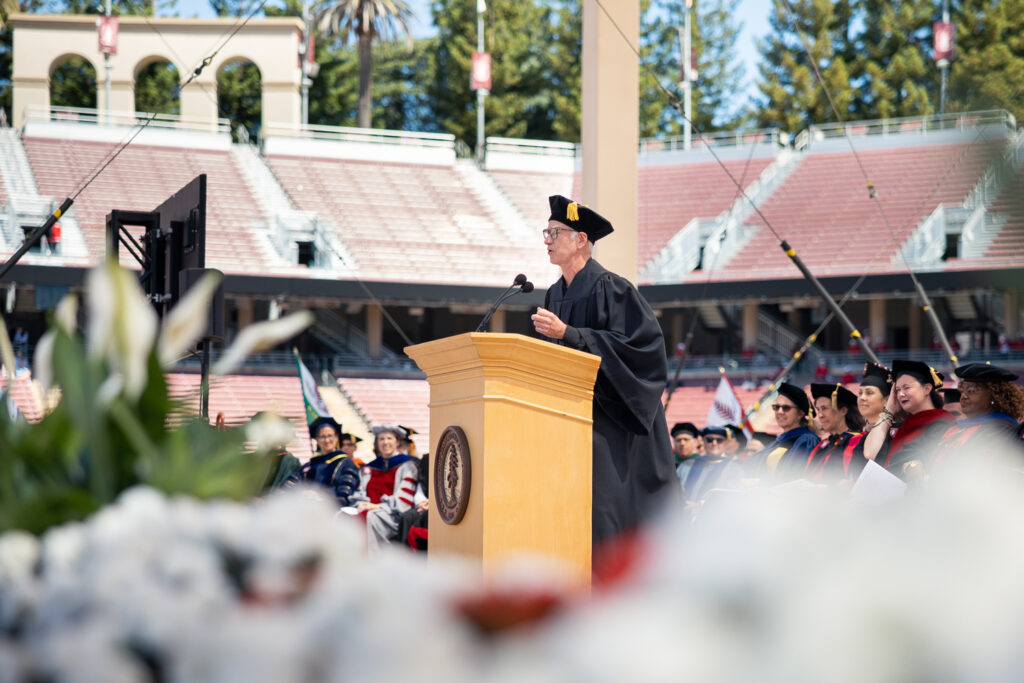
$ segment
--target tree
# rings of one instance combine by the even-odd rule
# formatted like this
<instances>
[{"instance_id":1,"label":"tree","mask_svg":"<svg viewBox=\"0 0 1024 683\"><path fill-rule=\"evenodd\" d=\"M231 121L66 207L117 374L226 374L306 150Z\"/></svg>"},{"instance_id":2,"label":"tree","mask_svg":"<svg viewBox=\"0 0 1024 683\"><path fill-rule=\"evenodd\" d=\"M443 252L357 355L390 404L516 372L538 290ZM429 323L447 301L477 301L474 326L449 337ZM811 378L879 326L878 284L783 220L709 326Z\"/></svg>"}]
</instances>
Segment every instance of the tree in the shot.
<instances>
[{"instance_id":1,"label":"tree","mask_svg":"<svg viewBox=\"0 0 1024 683\"><path fill-rule=\"evenodd\" d=\"M135 84L135 111L140 112L146 112L176 115L180 113L180 93L178 87L180 81L177 68L168 61L161 60L149 64L140 71Z\"/></svg>"},{"instance_id":2,"label":"tree","mask_svg":"<svg viewBox=\"0 0 1024 683\"><path fill-rule=\"evenodd\" d=\"M967 0L956 6L953 16L956 28L956 53L951 69L947 109L955 111L1001 108L1008 110L1020 120L1024 115L1024 0L1005 0L995 3L978 0Z\"/></svg>"},{"instance_id":3,"label":"tree","mask_svg":"<svg viewBox=\"0 0 1024 683\"><path fill-rule=\"evenodd\" d=\"M862 74L855 114L856 118L864 119L887 118L930 114L933 109L931 98L933 93L937 92L938 72L930 58L932 29L935 7L929 0L905 0L896 4L884 0L862 0L858 6L861 16L871 19L863 22L864 29L856 38L858 58L856 72Z\"/></svg>"},{"instance_id":4,"label":"tree","mask_svg":"<svg viewBox=\"0 0 1024 683\"><path fill-rule=\"evenodd\" d=\"M578 143L581 138L582 30L582 14L578 0L566 0L554 7L550 16L551 36L551 73L549 81L552 92L552 139Z\"/></svg>"},{"instance_id":5,"label":"tree","mask_svg":"<svg viewBox=\"0 0 1024 683\"><path fill-rule=\"evenodd\" d=\"M240 126L252 138L257 138L260 130L262 114L261 85L261 75L258 67L250 61L235 61L224 66L217 75L217 98L220 115L230 121L232 139L238 142Z\"/></svg>"},{"instance_id":6,"label":"tree","mask_svg":"<svg viewBox=\"0 0 1024 683\"><path fill-rule=\"evenodd\" d=\"M776 3L769 21L774 33L759 44L762 60L759 68L761 79L759 87L765 98L757 103L760 109L757 118L759 125L766 127L777 126L790 133L795 133L810 124L836 120L829 101L811 65L817 65L842 117L847 119L853 110L855 95L851 82L849 65L851 61L852 42L849 38L852 15L850 0L783 0Z\"/></svg>"},{"instance_id":7,"label":"tree","mask_svg":"<svg viewBox=\"0 0 1024 683\"><path fill-rule=\"evenodd\" d=\"M318 13L317 20L320 31L326 35L339 35L344 43L350 33L355 35L358 43L359 65L359 95L357 123L359 127L370 128L372 116L373 60L372 45L375 38L389 41L403 36L410 52L414 48L408 24L412 17L412 11L405 0L336 0Z\"/></svg>"},{"instance_id":8,"label":"tree","mask_svg":"<svg viewBox=\"0 0 1024 683\"><path fill-rule=\"evenodd\" d=\"M59 106L95 109L97 105L97 85L95 67L82 57L74 56L68 59L55 68L50 80L50 105Z\"/></svg>"}]
</instances>

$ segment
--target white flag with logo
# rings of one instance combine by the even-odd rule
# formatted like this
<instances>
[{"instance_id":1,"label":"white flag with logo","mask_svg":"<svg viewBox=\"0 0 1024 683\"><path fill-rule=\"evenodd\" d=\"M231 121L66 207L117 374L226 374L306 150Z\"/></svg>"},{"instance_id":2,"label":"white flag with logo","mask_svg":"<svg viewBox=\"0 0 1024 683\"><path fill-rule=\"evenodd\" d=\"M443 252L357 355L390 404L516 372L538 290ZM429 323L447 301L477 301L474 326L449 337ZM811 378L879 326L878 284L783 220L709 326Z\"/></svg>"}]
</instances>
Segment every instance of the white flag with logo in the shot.
<instances>
[{"instance_id":1,"label":"white flag with logo","mask_svg":"<svg viewBox=\"0 0 1024 683\"><path fill-rule=\"evenodd\" d=\"M730 424L735 425L743 425L744 412L736 393L727 377L723 372L706 420L706 426L710 427Z\"/></svg>"},{"instance_id":2,"label":"white flag with logo","mask_svg":"<svg viewBox=\"0 0 1024 683\"><path fill-rule=\"evenodd\" d=\"M304 400L307 425L311 423L319 417L331 417L327 407L319 393L316 382L309 370L301 360L297 349L292 349L297 363L299 376Z\"/></svg>"}]
</instances>

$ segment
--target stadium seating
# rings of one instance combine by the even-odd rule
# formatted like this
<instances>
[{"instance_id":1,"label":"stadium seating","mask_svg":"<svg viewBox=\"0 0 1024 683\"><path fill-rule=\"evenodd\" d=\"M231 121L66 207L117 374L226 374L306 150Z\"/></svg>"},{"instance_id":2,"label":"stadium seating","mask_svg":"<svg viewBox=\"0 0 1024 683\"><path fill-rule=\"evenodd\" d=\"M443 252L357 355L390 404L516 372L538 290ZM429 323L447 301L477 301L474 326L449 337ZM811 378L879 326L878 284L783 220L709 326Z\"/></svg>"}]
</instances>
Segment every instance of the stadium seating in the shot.
<instances>
[{"instance_id":1,"label":"stadium seating","mask_svg":"<svg viewBox=\"0 0 1024 683\"><path fill-rule=\"evenodd\" d=\"M218 414L223 413L225 424L229 426L246 424L253 415L261 411L272 411L291 421L296 436L288 446L289 451L302 460L308 459L312 453L305 418L305 409L299 380L297 376L254 376L237 375L211 379L209 411L211 423L215 421ZM168 389L171 396L183 402L185 412L199 415L199 394L200 374L172 373L167 375Z\"/></svg>"},{"instance_id":2,"label":"stadium seating","mask_svg":"<svg viewBox=\"0 0 1024 683\"><path fill-rule=\"evenodd\" d=\"M253 228L254 223L267 222L229 151L131 145L123 150L104 172L79 196L74 207L93 261L100 261L104 255L106 214L112 209L150 211L199 174L206 172L208 179L206 266L233 273L253 273L266 269L269 262ZM64 139L24 137L23 141L40 193L60 200L74 193L118 146L109 143ZM122 251L122 262L131 263L126 258Z\"/></svg>"},{"instance_id":3,"label":"stadium seating","mask_svg":"<svg viewBox=\"0 0 1024 683\"><path fill-rule=\"evenodd\" d=\"M5 376L0 376L0 391L9 392L11 398L23 416L30 422L35 422L43 418L44 408L41 402L42 398L37 387L32 381L31 375L26 372L13 378Z\"/></svg>"},{"instance_id":4,"label":"stadium seating","mask_svg":"<svg viewBox=\"0 0 1024 683\"><path fill-rule=\"evenodd\" d=\"M392 281L441 282L465 284L504 284L510 271L542 272L551 268L539 244L524 244L521 235L513 233L489 212L462 180L454 167L274 155L267 157L271 167L299 209L314 212L339 231L339 235L357 261L360 278ZM518 264L508 272L494 264Z\"/></svg>"},{"instance_id":5,"label":"stadium seating","mask_svg":"<svg viewBox=\"0 0 1024 683\"><path fill-rule=\"evenodd\" d=\"M994 260L1015 259L1019 264L1024 258L1024 203L1021 192L1024 187L1024 175L1019 175L1015 182L1005 189L988 208L990 216L995 215L1004 217L1005 221L1000 230L995 236L985 252L984 257L989 263Z\"/></svg>"},{"instance_id":6,"label":"stadium seating","mask_svg":"<svg viewBox=\"0 0 1024 683\"><path fill-rule=\"evenodd\" d=\"M338 378L338 384L342 391L370 425L387 424L398 424L410 427L417 431L414 440L421 454L432 449L429 414L429 386L426 380L355 378ZM369 457L368 451L363 457Z\"/></svg>"},{"instance_id":7,"label":"stadium seating","mask_svg":"<svg viewBox=\"0 0 1024 683\"><path fill-rule=\"evenodd\" d=\"M899 271L903 266L893 260L900 245L911 235L915 227L941 203L960 204L992 160L991 148L983 143L970 143L876 149L854 155L849 152L810 153L762 205L761 212L782 238L786 239L815 274L824 275ZM798 276L796 269L778 246L779 242L756 214L748 222L748 229L755 231L748 243L715 275L724 279ZM877 190L878 202L870 197L864 172Z\"/></svg>"},{"instance_id":8,"label":"stadium seating","mask_svg":"<svg viewBox=\"0 0 1024 683\"><path fill-rule=\"evenodd\" d=\"M546 226L550 214L547 197L554 194L569 196L573 191L573 175L569 173L554 173L500 170L487 170L489 174L503 192L513 203L527 220L531 227L535 227L538 232Z\"/></svg>"}]
</instances>

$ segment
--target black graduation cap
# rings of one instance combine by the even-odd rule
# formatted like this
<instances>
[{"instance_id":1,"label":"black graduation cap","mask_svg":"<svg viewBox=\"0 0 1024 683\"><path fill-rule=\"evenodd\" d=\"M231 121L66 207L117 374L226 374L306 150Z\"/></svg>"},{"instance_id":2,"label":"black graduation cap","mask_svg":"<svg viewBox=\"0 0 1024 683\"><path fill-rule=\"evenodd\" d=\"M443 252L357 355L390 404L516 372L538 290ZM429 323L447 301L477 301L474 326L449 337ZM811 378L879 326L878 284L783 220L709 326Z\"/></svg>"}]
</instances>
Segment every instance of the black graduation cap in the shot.
<instances>
[{"instance_id":1,"label":"black graduation cap","mask_svg":"<svg viewBox=\"0 0 1024 683\"><path fill-rule=\"evenodd\" d=\"M923 384L929 384L937 389L942 387L944 377L927 364L919 361L897 359L893 361L892 376L895 381L901 375L908 374L916 379Z\"/></svg>"},{"instance_id":2,"label":"black graduation cap","mask_svg":"<svg viewBox=\"0 0 1024 683\"><path fill-rule=\"evenodd\" d=\"M812 413L810 402L805 392L800 387L784 381L778 388L778 393L784 396L794 403L795 406L806 414L811 415Z\"/></svg>"},{"instance_id":3,"label":"black graduation cap","mask_svg":"<svg viewBox=\"0 0 1024 683\"><path fill-rule=\"evenodd\" d=\"M983 363L971 363L959 367L954 370L955 375L962 380L977 382L1012 382L1018 379L1018 375L1008 370L996 366Z\"/></svg>"},{"instance_id":4,"label":"black graduation cap","mask_svg":"<svg viewBox=\"0 0 1024 683\"><path fill-rule=\"evenodd\" d=\"M609 221L588 207L560 195L549 196L549 202L551 213L548 221L556 221L576 230L587 234L588 240L592 243L612 233L614 229Z\"/></svg>"},{"instance_id":5,"label":"black graduation cap","mask_svg":"<svg viewBox=\"0 0 1024 683\"><path fill-rule=\"evenodd\" d=\"M320 429L326 425L330 425L335 429L336 433L340 435L342 431L341 425L331 417L319 417L309 424L309 433L311 438L314 438Z\"/></svg>"},{"instance_id":6,"label":"black graduation cap","mask_svg":"<svg viewBox=\"0 0 1024 683\"><path fill-rule=\"evenodd\" d=\"M713 435L720 436L724 438L729 438L729 431L726 426L708 426L701 430L700 435L703 436Z\"/></svg>"},{"instance_id":7,"label":"black graduation cap","mask_svg":"<svg viewBox=\"0 0 1024 683\"><path fill-rule=\"evenodd\" d=\"M680 422L673 425L670 433L673 438L680 433L687 433L694 437L700 436L700 432L694 424L689 422Z\"/></svg>"},{"instance_id":8,"label":"black graduation cap","mask_svg":"<svg viewBox=\"0 0 1024 683\"><path fill-rule=\"evenodd\" d=\"M342 441L349 440L357 444L363 441L361 437L348 433L342 433L339 440Z\"/></svg>"},{"instance_id":9,"label":"black graduation cap","mask_svg":"<svg viewBox=\"0 0 1024 683\"><path fill-rule=\"evenodd\" d=\"M405 432L404 440L411 440L412 436L420 432L410 427L405 426L401 425L398 425L399 428Z\"/></svg>"},{"instance_id":10,"label":"black graduation cap","mask_svg":"<svg viewBox=\"0 0 1024 683\"><path fill-rule=\"evenodd\" d=\"M957 403L961 402L961 391L955 388L944 388L939 390L943 398L944 404Z\"/></svg>"},{"instance_id":11,"label":"black graduation cap","mask_svg":"<svg viewBox=\"0 0 1024 683\"><path fill-rule=\"evenodd\" d=\"M888 395L891 391L892 385L892 378L891 371L884 366L871 362L866 362L864 368L863 377L860 384L863 385L873 386L881 390L884 395Z\"/></svg>"},{"instance_id":12,"label":"black graduation cap","mask_svg":"<svg viewBox=\"0 0 1024 683\"><path fill-rule=\"evenodd\" d=\"M840 384L826 384L816 383L811 385L811 393L814 398L830 398L833 408L837 410L841 406L849 408L857 407L857 396Z\"/></svg>"},{"instance_id":13,"label":"black graduation cap","mask_svg":"<svg viewBox=\"0 0 1024 683\"><path fill-rule=\"evenodd\" d=\"M729 424L725 426L730 433L729 438L735 438L742 448L747 442L747 438L741 426L732 424Z\"/></svg>"}]
</instances>

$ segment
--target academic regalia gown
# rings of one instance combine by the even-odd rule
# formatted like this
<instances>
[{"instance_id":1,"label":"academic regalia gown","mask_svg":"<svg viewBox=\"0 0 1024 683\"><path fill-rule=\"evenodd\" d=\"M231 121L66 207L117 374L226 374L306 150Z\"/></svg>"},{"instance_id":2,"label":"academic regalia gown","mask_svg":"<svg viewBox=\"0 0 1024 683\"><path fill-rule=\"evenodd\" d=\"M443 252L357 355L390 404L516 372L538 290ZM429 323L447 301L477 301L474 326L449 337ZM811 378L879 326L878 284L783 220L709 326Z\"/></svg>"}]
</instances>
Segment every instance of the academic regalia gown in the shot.
<instances>
[{"instance_id":1,"label":"academic regalia gown","mask_svg":"<svg viewBox=\"0 0 1024 683\"><path fill-rule=\"evenodd\" d=\"M859 476L867 461L863 454L863 443L864 433L853 433L848 431L837 435L831 434L822 440L808 456L804 477L813 482L831 482Z\"/></svg>"},{"instance_id":2,"label":"academic regalia gown","mask_svg":"<svg viewBox=\"0 0 1024 683\"><path fill-rule=\"evenodd\" d=\"M1015 454L1019 456L1024 452L1024 444L1017 435L1019 423L1011 417L1002 413L992 412L977 417L958 420L944 431L936 448L932 464L933 469L939 467L943 462L960 457L979 459L994 455Z\"/></svg>"},{"instance_id":3,"label":"academic regalia gown","mask_svg":"<svg viewBox=\"0 0 1024 683\"><path fill-rule=\"evenodd\" d=\"M934 450L942 435L955 419L950 413L942 409L929 409L907 416L901 425L890 432L891 438L886 441L875 460L898 477L903 477L903 465L916 460L928 465L934 453Z\"/></svg>"},{"instance_id":4,"label":"academic regalia gown","mask_svg":"<svg viewBox=\"0 0 1024 683\"><path fill-rule=\"evenodd\" d=\"M667 363L662 332L651 308L629 281L608 271L591 258L568 287L562 277L547 290L544 306L568 326L560 344L600 356L601 362L594 390L593 411L593 537L594 543L631 529L649 513L655 495L675 480L672 450L662 402L667 376Z\"/></svg>"}]
</instances>

